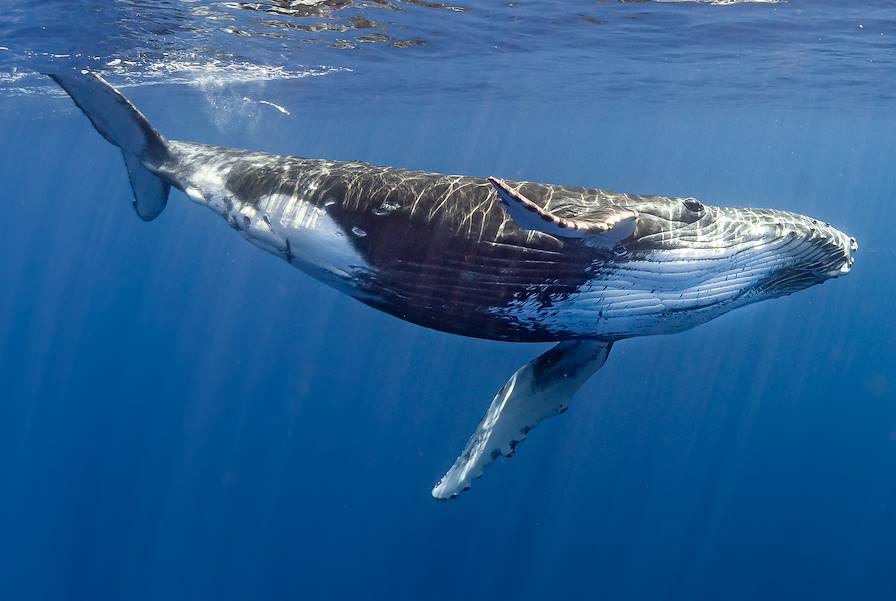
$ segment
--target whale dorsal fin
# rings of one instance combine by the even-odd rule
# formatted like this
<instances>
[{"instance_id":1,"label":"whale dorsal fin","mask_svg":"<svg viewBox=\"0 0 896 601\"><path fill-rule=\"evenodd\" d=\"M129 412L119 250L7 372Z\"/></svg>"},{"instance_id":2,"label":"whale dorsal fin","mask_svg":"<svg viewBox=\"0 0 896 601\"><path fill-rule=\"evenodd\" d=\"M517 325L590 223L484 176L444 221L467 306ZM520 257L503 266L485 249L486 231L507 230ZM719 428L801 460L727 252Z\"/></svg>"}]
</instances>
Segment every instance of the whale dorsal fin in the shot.
<instances>
[{"instance_id":1,"label":"whale dorsal fin","mask_svg":"<svg viewBox=\"0 0 896 601\"><path fill-rule=\"evenodd\" d=\"M530 430L543 420L566 411L575 392L598 370L603 366L612 347L612 341L588 340L570 340L562 342L517 370L497 394L463 451L454 464L433 489L432 494L436 499L443 500L453 498L470 487L473 480L481 476L485 467L502 456L508 457L512 455L518 443L525 439Z\"/></svg>"},{"instance_id":2,"label":"whale dorsal fin","mask_svg":"<svg viewBox=\"0 0 896 601\"><path fill-rule=\"evenodd\" d=\"M597 207L573 219L559 216L543 208L501 179L489 176L488 180L496 190L503 205L512 219L523 229L541 232L559 238L581 238L600 243L614 244L634 234L637 219L637 212L616 206Z\"/></svg>"}]
</instances>

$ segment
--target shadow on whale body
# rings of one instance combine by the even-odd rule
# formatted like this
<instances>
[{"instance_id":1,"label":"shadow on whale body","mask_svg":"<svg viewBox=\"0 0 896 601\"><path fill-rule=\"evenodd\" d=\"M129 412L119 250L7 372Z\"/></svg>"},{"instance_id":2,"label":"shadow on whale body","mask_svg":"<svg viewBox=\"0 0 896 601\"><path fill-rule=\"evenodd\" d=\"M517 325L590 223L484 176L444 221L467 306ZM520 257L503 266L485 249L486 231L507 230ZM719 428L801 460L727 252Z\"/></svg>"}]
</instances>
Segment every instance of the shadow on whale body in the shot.
<instances>
[{"instance_id":1,"label":"shadow on whale body","mask_svg":"<svg viewBox=\"0 0 896 601\"><path fill-rule=\"evenodd\" d=\"M744 305L795 292L850 272L858 243L830 225L802 215L767 209L714 207L691 198L634 195L600 190L462 176L449 176L367 164L281 156L165 139L134 106L99 76L83 71L50 75L77 103L101 135L121 149L134 194L134 208L143 220L153 220L164 210L171 186L225 218L247 240L323 282L375 308L420 325L460 335L517 342L557 342L554 347L518 370L499 391L460 456L431 492L437 500L455 497L499 457L512 455L518 443L543 419L564 412L574 394L605 362L614 343L624 338L683 331Z\"/></svg>"}]
</instances>

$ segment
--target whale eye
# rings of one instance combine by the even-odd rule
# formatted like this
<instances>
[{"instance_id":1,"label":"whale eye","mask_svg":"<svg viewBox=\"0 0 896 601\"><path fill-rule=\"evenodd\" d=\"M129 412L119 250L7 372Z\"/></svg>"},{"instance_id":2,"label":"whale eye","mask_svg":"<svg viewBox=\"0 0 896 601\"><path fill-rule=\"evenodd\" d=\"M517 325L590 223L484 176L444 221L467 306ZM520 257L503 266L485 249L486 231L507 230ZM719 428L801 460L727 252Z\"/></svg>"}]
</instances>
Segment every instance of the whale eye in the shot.
<instances>
[{"instance_id":1,"label":"whale eye","mask_svg":"<svg viewBox=\"0 0 896 601\"><path fill-rule=\"evenodd\" d=\"M686 198L681 201L687 209L692 212L698 213L703 211L704 207L701 202L694 198Z\"/></svg>"}]
</instances>

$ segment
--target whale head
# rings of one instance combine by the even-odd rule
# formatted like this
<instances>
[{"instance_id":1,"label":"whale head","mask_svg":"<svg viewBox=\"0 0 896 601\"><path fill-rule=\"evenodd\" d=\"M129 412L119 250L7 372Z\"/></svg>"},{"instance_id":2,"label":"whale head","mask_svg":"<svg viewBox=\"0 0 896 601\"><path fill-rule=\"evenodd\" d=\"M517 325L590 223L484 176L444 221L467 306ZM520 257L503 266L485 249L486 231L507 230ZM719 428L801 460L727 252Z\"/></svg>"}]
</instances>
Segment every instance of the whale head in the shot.
<instances>
[{"instance_id":1,"label":"whale head","mask_svg":"<svg viewBox=\"0 0 896 601\"><path fill-rule=\"evenodd\" d=\"M512 318L534 328L546 324L560 332L614 339L651 334L679 332L707 321L740 306L789 294L850 272L858 246L854 238L817 219L789 212L767 209L714 207L691 198L634 195L587 189L550 189L489 178L509 216L525 231L542 232L565 247L583 250L592 258L587 279L573 294L561 293L544 303L539 295L513 301L507 310Z\"/></svg>"},{"instance_id":2,"label":"whale head","mask_svg":"<svg viewBox=\"0 0 896 601\"><path fill-rule=\"evenodd\" d=\"M792 293L850 273L858 246L856 240L825 222L796 213L767 209L712 207L691 198L637 202L630 208L638 212L637 224L631 237L620 245L621 250L632 258L638 270L665 276L663 286L680 293L680 301L674 309L730 308Z\"/></svg>"}]
</instances>

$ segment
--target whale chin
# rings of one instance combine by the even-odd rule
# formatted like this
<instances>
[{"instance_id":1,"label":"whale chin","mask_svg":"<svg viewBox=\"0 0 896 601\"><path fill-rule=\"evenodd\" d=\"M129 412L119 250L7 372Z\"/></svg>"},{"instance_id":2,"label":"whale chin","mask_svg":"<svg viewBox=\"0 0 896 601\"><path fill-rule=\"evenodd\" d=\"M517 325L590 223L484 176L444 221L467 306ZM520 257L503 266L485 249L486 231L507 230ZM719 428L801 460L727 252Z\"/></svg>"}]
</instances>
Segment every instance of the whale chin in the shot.
<instances>
[{"instance_id":1,"label":"whale chin","mask_svg":"<svg viewBox=\"0 0 896 601\"><path fill-rule=\"evenodd\" d=\"M840 267L829 271L824 274L825 279L831 279L847 275L851 270L855 259L850 258L842 263Z\"/></svg>"}]
</instances>

